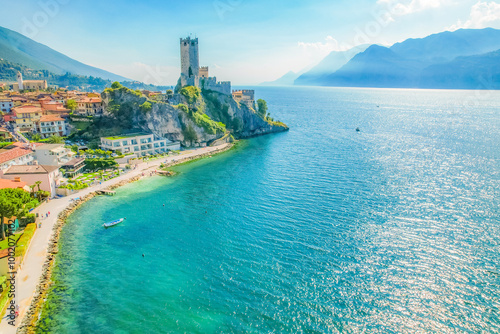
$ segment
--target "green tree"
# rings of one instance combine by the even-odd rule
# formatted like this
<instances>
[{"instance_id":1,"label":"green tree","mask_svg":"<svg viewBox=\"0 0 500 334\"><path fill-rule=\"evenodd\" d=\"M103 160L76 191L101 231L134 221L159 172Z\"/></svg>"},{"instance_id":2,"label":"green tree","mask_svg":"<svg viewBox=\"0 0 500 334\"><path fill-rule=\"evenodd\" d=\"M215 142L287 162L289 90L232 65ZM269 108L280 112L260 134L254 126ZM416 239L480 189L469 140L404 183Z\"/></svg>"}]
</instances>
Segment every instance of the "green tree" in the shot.
<instances>
[{"instance_id":1,"label":"green tree","mask_svg":"<svg viewBox=\"0 0 500 334\"><path fill-rule=\"evenodd\" d=\"M258 106L258 114L263 118L265 118L267 113L268 107L267 108L267 103L265 100L261 99L260 98L257 102Z\"/></svg>"},{"instance_id":2,"label":"green tree","mask_svg":"<svg viewBox=\"0 0 500 334\"><path fill-rule=\"evenodd\" d=\"M75 144L71 146L71 150L76 153L77 153L79 152L78 145Z\"/></svg>"},{"instance_id":3,"label":"green tree","mask_svg":"<svg viewBox=\"0 0 500 334\"><path fill-rule=\"evenodd\" d=\"M38 192L42 191L40 190L40 186L42 182L40 181L36 181L35 184L37 186L38 190Z\"/></svg>"},{"instance_id":4,"label":"green tree","mask_svg":"<svg viewBox=\"0 0 500 334\"><path fill-rule=\"evenodd\" d=\"M140 110L145 114L146 114L152 110L152 106L151 103L150 103L146 101L147 102L145 102L141 105L140 106Z\"/></svg>"},{"instance_id":5,"label":"green tree","mask_svg":"<svg viewBox=\"0 0 500 334\"><path fill-rule=\"evenodd\" d=\"M186 86L181 89L179 93L186 98L187 103L189 104L193 104L199 99L201 95L201 91L198 87L190 86Z\"/></svg>"},{"instance_id":6,"label":"green tree","mask_svg":"<svg viewBox=\"0 0 500 334\"><path fill-rule=\"evenodd\" d=\"M67 100L67 108L69 109L73 112L77 109L77 105L78 106L76 101L72 99L68 99L70 100Z\"/></svg>"},{"instance_id":7,"label":"green tree","mask_svg":"<svg viewBox=\"0 0 500 334\"><path fill-rule=\"evenodd\" d=\"M36 142L40 141L41 139L41 135L39 134L34 134L31 139L31 141Z\"/></svg>"},{"instance_id":8,"label":"green tree","mask_svg":"<svg viewBox=\"0 0 500 334\"><path fill-rule=\"evenodd\" d=\"M57 135L53 135L46 141L49 143L53 144L57 144L64 143L64 139L61 137Z\"/></svg>"},{"instance_id":9,"label":"green tree","mask_svg":"<svg viewBox=\"0 0 500 334\"><path fill-rule=\"evenodd\" d=\"M119 89L123 87L119 82L116 81L112 83L111 88L115 89Z\"/></svg>"},{"instance_id":10,"label":"green tree","mask_svg":"<svg viewBox=\"0 0 500 334\"><path fill-rule=\"evenodd\" d=\"M191 143L192 145L192 142L197 140L198 139L197 134L192 125L189 125L183 129L184 140Z\"/></svg>"},{"instance_id":11,"label":"green tree","mask_svg":"<svg viewBox=\"0 0 500 334\"><path fill-rule=\"evenodd\" d=\"M0 231L1 240L5 240L4 218L10 218L14 216L18 217L22 217L28 213L29 209L36 207L38 205L38 201L33 199L28 192L21 189L0 189Z\"/></svg>"}]
</instances>

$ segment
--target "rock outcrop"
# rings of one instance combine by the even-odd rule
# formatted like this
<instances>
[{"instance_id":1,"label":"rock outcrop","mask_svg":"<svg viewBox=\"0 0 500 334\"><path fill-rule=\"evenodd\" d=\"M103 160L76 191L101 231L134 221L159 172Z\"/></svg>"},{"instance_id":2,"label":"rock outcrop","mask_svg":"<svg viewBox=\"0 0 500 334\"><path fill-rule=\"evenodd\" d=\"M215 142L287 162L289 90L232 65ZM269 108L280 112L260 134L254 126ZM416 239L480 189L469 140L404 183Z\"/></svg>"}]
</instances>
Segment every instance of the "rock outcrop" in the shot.
<instances>
[{"instance_id":1,"label":"rock outcrop","mask_svg":"<svg viewBox=\"0 0 500 334\"><path fill-rule=\"evenodd\" d=\"M138 91L133 91L124 87L107 88L101 95L105 104L105 117L112 118L121 123L125 130L132 129L138 129L161 136L173 141L180 141L183 146L204 146L216 141L219 142L221 138L250 138L248 137L289 130L285 124L261 117L255 110L254 106L248 106L237 102L230 96L210 91L201 92L198 88L189 87L176 97L177 104L154 101L147 98Z\"/></svg>"}]
</instances>

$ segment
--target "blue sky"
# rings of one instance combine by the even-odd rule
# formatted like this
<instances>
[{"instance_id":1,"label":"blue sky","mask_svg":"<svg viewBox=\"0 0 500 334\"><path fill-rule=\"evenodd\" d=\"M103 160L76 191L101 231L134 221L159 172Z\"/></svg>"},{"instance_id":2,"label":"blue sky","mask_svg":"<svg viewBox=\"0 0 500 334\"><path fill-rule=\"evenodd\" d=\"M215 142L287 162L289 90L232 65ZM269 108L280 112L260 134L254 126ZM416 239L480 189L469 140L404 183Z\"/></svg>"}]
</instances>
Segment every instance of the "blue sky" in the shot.
<instances>
[{"instance_id":1,"label":"blue sky","mask_svg":"<svg viewBox=\"0 0 500 334\"><path fill-rule=\"evenodd\" d=\"M230 80L235 84L253 84L275 79L291 70L298 71L318 62L331 51L342 50L359 44L374 43L389 45L409 38L424 37L433 33L461 28L500 27L500 2L471 0L364 0L354 1L244 0L174 1L162 0L135 1L127 0L107 1L85 0L28 0L20 1L2 0L2 11L10 15L2 15L0 25L18 32L82 62L134 79L156 84L174 84L179 76L179 38L191 34L200 38L200 64L210 66L211 75L216 75L219 80Z\"/></svg>"}]
</instances>

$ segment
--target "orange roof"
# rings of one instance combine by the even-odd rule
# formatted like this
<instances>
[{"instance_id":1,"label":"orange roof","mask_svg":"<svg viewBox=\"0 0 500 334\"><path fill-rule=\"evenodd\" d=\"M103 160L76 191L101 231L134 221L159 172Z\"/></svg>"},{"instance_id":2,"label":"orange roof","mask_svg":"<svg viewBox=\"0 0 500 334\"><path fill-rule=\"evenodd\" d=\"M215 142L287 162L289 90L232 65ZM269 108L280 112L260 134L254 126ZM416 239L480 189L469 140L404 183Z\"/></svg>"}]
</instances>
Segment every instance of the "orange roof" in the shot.
<instances>
[{"instance_id":1,"label":"orange roof","mask_svg":"<svg viewBox=\"0 0 500 334\"><path fill-rule=\"evenodd\" d=\"M22 106L13 108L12 111L14 114L21 113L29 113L42 112L42 110L40 107L32 105L24 105Z\"/></svg>"},{"instance_id":2,"label":"orange roof","mask_svg":"<svg viewBox=\"0 0 500 334\"><path fill-rule=\"evenodd\" d=\"M44 103L42 104L42 108L45 110L53 111L68 112L71 110L64 107L62 103L55 102L51 102L49 103Z\"/></svg>"},{"instance_id":3,"label":"orange roof","mask_svg":"<svg viewBox=\"0 0 500 334\"><path fill-rule=\"evenodd\" d=\"M4 179L0 179L0 189L4 189L8 188L12 189L21 188L21 189L28 185L27 184L26 182L12 180Z\"/></svg>"},{"instance_id":4,"label":"orange roof","mask_svg":"<svg viewBox=\"0 0 500 334\"><path fill-rule=\"evenodd\" d=\"M14 148L3 150L0 153L0 164L3 163L7 162L20 157L33 153L31 149L24 147L17 146L15 142L13 145L15 146Z\"/></svg>"},{"instance_id":5,"label":"orange roof","mask_svg":"<svg viewBox=\"0 0 500 334\"><path fill-rule=\"evenodd\" d=\"M102 101L102 99L101 98L97 98L81 97L83 98L79 98L75 101L78 103L101 103Z\"/></svg>"},{"instance_id":6,"label":"orange roof","mask_svg":"<svg viewBox=\"0 0 500 334\"><path fill-rule=\"evenodd\" d=\"M63 121L65 120L57 115L44 115L40 118L40 122L48 122L59 121Z\"/></svg>"}]
</instances>

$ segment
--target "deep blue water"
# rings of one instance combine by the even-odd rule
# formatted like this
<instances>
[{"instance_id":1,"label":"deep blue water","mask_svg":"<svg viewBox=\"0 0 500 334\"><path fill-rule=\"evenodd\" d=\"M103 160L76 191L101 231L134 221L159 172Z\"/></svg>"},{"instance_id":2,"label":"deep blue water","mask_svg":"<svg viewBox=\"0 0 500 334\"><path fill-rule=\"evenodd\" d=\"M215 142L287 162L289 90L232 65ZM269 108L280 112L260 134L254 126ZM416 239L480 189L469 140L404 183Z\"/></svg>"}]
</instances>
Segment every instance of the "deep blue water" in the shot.
<instances>
[{"instance_id":1,"label":"deep blue water","mask_svg":"<svg viewBox=\"0 0 500 334\"><path fill-rule=\"evenodd\" d=\"M242 141L236 149L222 155L179 167L180 174L173 178L151 178L120 188L115 197L100 197L86 203L64 226L55 274L56 285L43 318L45 327L56 333L151 333L184 332L192 333L241 332L255 333L408 332L500 332L500 92L350 89L322 88L258 88L257 97L266 99L272 116L290 125L290 132ZM104 231L101 223L126 216L126 223Z\"/></svg>"}]
</instances>

